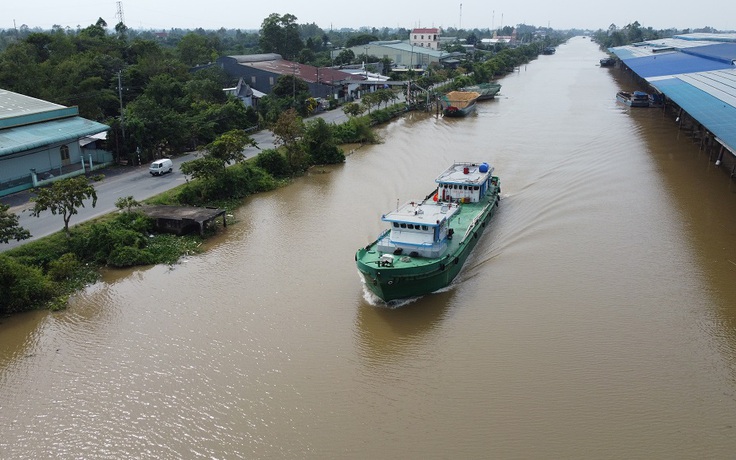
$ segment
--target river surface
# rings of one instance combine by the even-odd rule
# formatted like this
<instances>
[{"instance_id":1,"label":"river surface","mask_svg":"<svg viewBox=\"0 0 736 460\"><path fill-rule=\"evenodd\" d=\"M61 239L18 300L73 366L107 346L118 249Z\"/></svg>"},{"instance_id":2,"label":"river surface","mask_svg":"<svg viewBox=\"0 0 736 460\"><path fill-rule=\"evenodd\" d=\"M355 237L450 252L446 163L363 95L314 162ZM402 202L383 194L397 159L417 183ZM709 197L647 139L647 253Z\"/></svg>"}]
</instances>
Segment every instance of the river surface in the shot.
<instances>
[{"instance_id":1,"label":"river surface","mask_svg":"<svg viewBox=\"0 0 736 460\"><path fill-rule=\"evenodd\" d=\"M615 102L617 89L638 89L623 71L598 67L602 52L589 39L577 37L502 79L502 92L495 100L479 103L476 114L460 120L413 113L379 130L384 143L356 149L343 165L318 169L280 190L252 197L235 214L238 221L207 242L206 252L173 265L113 272L72 299L68 311L31 313L2 319L0 330L0 459L80 458L199 458L218 459L289 458L569 458L734 458L736 444L736 186L661 109L629 109ZM452 288L390 309L365 294L354 263L354 251L373 240L383 228L380 216L401 202L424 197L434 186L433 179L454 160L489 161L502 180L502 205Z\"/></svg>"}]
</instances>

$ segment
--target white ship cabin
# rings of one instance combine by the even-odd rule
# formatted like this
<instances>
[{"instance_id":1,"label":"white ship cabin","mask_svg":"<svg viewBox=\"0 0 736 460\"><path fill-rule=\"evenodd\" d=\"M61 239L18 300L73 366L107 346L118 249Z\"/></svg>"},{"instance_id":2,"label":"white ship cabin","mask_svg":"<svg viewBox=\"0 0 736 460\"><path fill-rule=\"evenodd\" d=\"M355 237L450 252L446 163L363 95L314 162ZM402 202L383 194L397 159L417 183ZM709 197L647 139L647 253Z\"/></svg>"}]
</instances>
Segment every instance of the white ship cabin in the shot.
<instances>
[{"instance_id":1,"label":"white ship cabin","mask_svg":"<svg viewBox=\"0 0 736 460\"><path fill-rule=\"evenodd\" d=\"M410 202L383 216L382 220L391 224L390 233L378 242L377 249L383 252L414 257L438 257L447 249L448 239L452 237L452 232L448 229L447 222L455 213L459 212L459 204L436 202L429 199L423 202Z\"/></svg>"},{"instance_id":2,"label":"white ship cabin","mask_svg":"<svg viewBox=\"0 0 736 460\"><path fill-rule=\"evenodd\" d=\"M491 185L493 168L486 163L455 163L434 180L438 185L438 192L432 197L420 202L410 202L383 216L382 220L391 224L390 232L377 242L377 250L387 254L382 257L382 264L391 265L394 257L389 254L415 257L438 258L446 251L454 231L447 226L450 218L460 211L460 203L478 202L486 193Z\"/></svg>"},{"instance_id":3,"label":"white ship cabin","mask_svg":"<svg viewBox=\"0 0 736 460\"><path fill-rule=\"evenodd\" d=\"M487 163L475 163L457 162L438 176L435 181L438 185L438 196L440 201L468 203L477 202L486 194L491 183L492 175L494 168Z\"/></svg>"}]
</instances>

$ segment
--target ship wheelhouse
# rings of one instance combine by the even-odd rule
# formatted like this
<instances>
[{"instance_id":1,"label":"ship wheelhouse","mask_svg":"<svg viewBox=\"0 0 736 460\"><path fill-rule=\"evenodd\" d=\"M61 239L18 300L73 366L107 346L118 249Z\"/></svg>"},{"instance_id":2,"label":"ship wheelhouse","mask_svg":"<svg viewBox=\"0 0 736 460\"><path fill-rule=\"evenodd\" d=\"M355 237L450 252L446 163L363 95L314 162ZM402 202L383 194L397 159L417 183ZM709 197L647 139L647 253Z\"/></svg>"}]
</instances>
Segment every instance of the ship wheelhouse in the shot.
<instances>
[{"instance_id":1,"label":"ship wheelhouse","mask_svg":"<svg viewBox=\"0 0 736 460\"><path fill-rule=\"evenodd\" d=\"M438 185L438 197L440 201L467 203L479 202L487 193L491 184L493 168L486 163L456 163L439 175L435 181Z\"/></svg>"},{"instance_id":2,"label":"ship wheelhouse","mask_svg":"<svg viewBox=\"0 0 736 460\"><path fill-rule=\"evenodd\" d=\"M414 202L407 203L396 210L383 216L382 220L390 224L390 230L378 243L378 250L385 252L391 252L397 255L404 255L412 257L438 257L447 249L448 239L452 235L447 224L450 218L460 210L458 204L436 202L428 200L422 203Z\"/></svg>"}]
</instances>

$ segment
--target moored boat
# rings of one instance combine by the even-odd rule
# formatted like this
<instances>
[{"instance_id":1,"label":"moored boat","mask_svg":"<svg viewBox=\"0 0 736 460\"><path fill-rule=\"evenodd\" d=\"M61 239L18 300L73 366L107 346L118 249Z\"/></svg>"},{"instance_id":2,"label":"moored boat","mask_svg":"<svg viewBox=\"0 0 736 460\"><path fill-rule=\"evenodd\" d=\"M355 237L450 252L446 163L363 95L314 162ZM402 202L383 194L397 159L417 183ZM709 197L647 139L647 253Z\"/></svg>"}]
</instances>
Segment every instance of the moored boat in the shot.
<instances>
[{"instance_id":1,"label":"moored boat","mask_svg":"<svg viewBox=\"0 0 736 460\"><path fill-rule=\"evenodd\" d=\"M370 291L386 302L420 296L439 290L449 285L457 275L483 233L484 229L495 213L500 199L500 179L493 175L494 168L487 163L456 162L435 179L437 187L421 201L411 201L382 216L382 220L390 225L375 241L358 250L355 256L357 267Z\"/></svg>"},{"instance_id":2,"label":"moored boat","mask_svg":"<svg viewBox=\"0 0 736 460\"><path fill-rule=\"evenodd\" d=\"M625 91L619 91L616 95L616 99L621 102L631 107L649 107L649 96L647 93L640 91L629 92Z\"/></svg>"},{"instance_id":3,"label":"moored boat","mask_svg":"<svg viewBox=\"0 0 736 460\"><path fill-rule=\"evenodd\" d=\"M599 62L601 67L612 67L616 64L616 59L612 57L608 57L604 58L601 58Z\"/></svg>"},{"instance_id":4,"label":"moored boat","mask_svg":"<svg viewBox=\"0 0 736 460\"><path fill-rule=\"evenodd\" d=\"M494 98L496 94L500 91L501 85L497 83L483 83L475 85L468 86L461 89L461 91L471 92L475 92L479 93L478 101L488 100Z\"/></svg>"},{"instance_id":5,"label":"moored boat","mask_svg":"<svg viewBox=\"0 0 736 460\"><path fill-rule=\"evenodd\" d=\"M452 91L441 97L441 101L444 115L450 117L462 117L467 115L475 109L475 105L480 93L473 91Z\"/></svg>"}]
</instances>

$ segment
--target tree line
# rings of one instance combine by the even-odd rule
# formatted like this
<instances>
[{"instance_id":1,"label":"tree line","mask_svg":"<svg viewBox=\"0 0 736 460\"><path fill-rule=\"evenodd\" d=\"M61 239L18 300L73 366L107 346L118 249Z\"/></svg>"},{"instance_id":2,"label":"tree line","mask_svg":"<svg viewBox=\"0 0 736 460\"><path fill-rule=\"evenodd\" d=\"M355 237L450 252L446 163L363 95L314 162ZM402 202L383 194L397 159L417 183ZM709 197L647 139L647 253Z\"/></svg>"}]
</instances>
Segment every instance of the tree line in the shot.
<instances>
[{"instance_id":1,"label":"tree line","mask_svg":"<svg viewBox=\"0 0 736 460\"><path fill-rule=\"evenodd\" d=\"M708 26L702 28L678 30L673 28L669 29L656 30L651 27L643 27L637 20L620 28L613 23L605 30L601 29L593 33L592 37L600 46L603 50L613 47L623 46L644 41L655 40L671 37L678 34L697 33L717 33L717 30Z\"/></svg>"}]
</instances>

